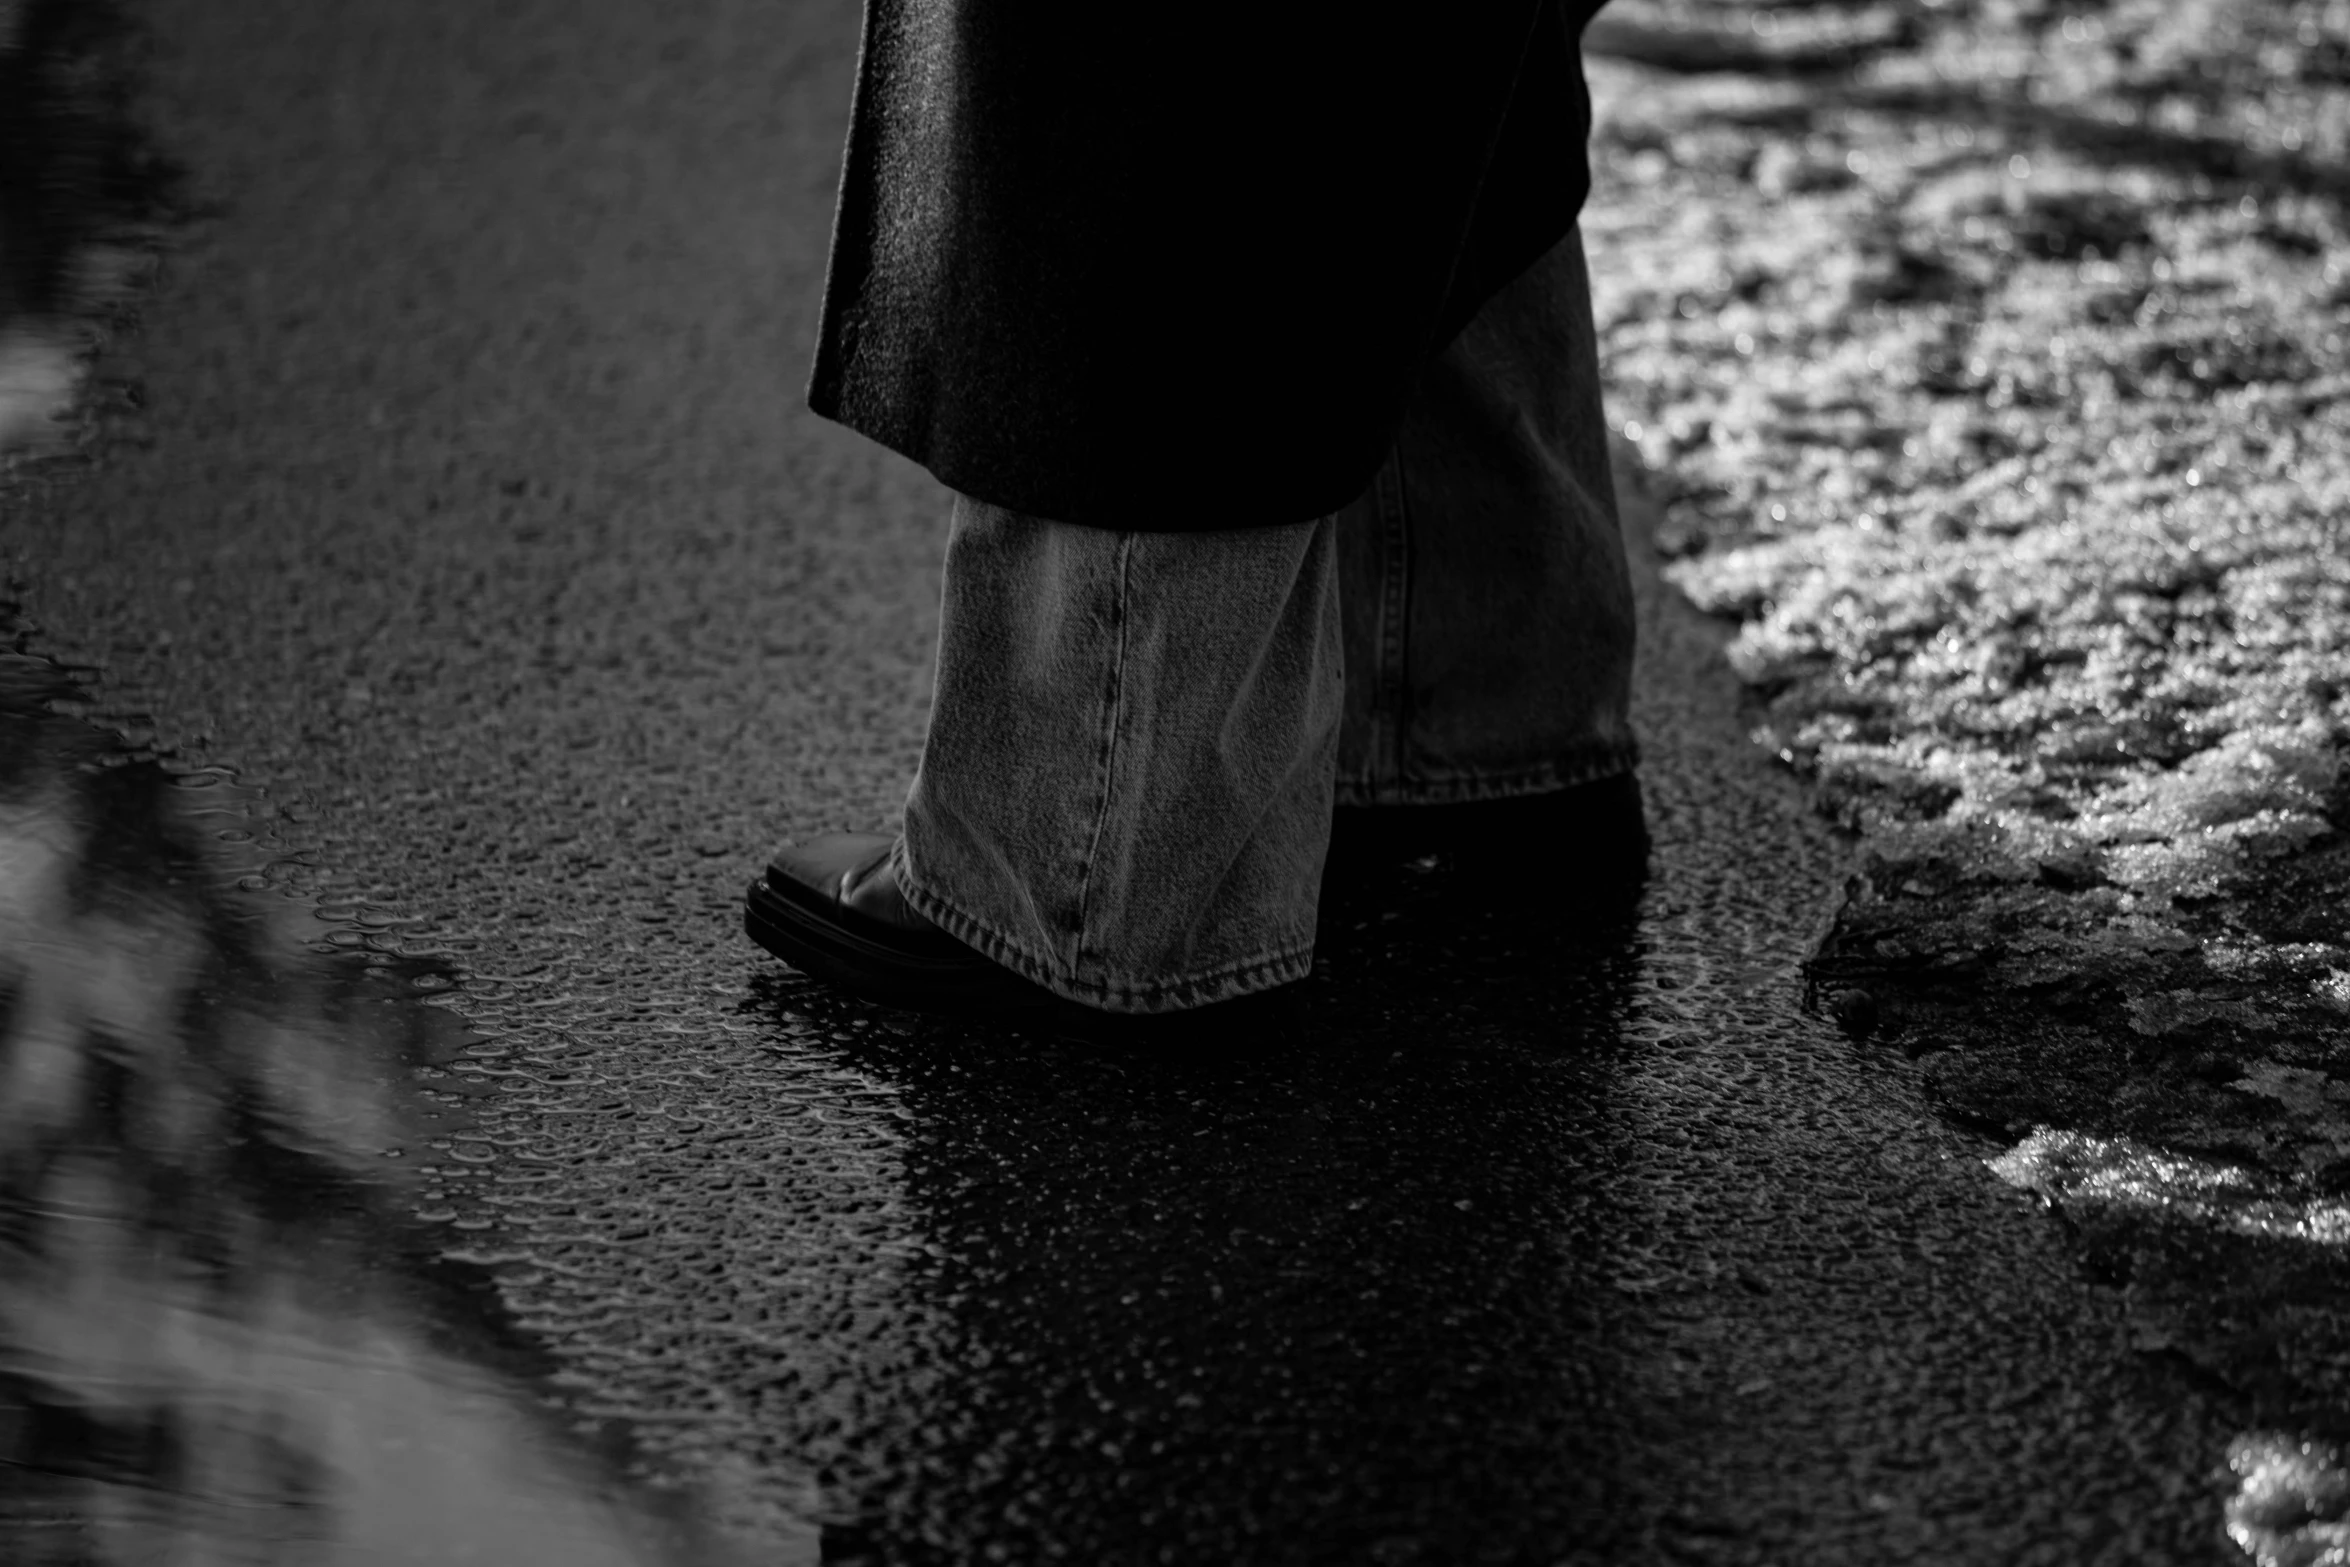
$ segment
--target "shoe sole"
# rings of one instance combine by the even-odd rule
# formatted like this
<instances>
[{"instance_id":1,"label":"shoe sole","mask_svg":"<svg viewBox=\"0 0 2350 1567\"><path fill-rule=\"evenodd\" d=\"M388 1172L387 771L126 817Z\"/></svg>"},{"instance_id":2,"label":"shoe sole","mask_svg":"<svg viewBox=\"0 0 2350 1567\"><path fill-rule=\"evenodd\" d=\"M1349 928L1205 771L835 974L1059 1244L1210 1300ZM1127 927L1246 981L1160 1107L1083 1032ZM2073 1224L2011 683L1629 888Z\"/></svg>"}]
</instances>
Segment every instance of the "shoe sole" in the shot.
<instances>
[{"instance_id":1,"label":"shoe sole","mask_svg":"<svg viewBox=\"0 0 2350 1567\"><path fill-rule=\"evenodd\" d=\"M1032 999L1013 988L1026 983L1004 972L977 969L986 959L947 952L934 957L866 937L808 907L762 878L751 881L745 897L744 929L755 943L803 972L880 1004L927 1013L967 1014L981 1012L997 1016L1038 1019L1054 1011L1059 999L1040 989Z\"/></svg>"}]
</instances>

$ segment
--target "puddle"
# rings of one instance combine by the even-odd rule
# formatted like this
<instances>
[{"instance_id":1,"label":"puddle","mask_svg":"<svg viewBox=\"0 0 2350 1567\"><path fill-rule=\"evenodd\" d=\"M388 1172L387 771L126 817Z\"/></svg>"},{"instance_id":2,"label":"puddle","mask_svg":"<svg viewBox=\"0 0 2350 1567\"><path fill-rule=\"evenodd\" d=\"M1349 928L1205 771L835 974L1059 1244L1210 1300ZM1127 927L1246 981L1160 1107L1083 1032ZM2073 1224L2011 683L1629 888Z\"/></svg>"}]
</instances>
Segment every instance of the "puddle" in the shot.
<instances>
[{"instance_id":1,"label":"puddle","mask_svg":"<svg viewBox=\"0 0 2350 1567\"><path fill-rule=\"evenodd\" d=\"M463 1103L425 1081L467 1038L457 1020L407 992L430 987L432 963L318 940L333 910L267 890L268 834L252 830L254 795L216 772L185 770L46 706L78 695L53 664L0 656L0 1559L21 1566L175 1561L649 1564L732 1560L732 1549L696 1528L684 1501L623 1484L625 1455L575 1438L540 1382L530 1343L486 1306L487 1281L441 1254L448 1237L416 1219L437 1148L462 1153Z\"/></svg>"}]
</instances>

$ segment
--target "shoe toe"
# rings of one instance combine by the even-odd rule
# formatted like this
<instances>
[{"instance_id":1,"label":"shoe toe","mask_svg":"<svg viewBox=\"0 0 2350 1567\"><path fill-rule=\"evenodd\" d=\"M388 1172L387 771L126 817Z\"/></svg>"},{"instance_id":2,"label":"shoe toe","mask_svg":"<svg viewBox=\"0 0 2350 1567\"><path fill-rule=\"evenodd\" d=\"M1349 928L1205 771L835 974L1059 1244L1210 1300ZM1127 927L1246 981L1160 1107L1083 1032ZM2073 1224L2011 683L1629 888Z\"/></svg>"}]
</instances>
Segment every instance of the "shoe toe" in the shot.
<instances>
[{"instance_id":1,"label":"shoe toe","mask_svg":"<svg viewBox=\"0 0 2350 1567\"><path fill-rule=\"evenodd\" d=\"M767 880L779 890L805 889L837 902L845 884L889 854L896 840L888 834L840 832L827 834L779 850L768 865Z\"/></svg>"}]
</instances>

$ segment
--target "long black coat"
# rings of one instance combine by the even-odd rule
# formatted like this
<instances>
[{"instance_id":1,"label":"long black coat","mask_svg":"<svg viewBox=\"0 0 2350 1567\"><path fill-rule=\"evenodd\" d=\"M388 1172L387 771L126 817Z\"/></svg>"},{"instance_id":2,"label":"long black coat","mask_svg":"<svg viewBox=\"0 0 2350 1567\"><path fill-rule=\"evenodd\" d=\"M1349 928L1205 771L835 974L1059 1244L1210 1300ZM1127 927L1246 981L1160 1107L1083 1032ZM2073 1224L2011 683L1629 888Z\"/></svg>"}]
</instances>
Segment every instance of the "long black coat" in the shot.
<instances>
[{"instance_id":1,"label":"long black coat","mask_svg":"<svg viewBox=\"0 0 2350 1567\"><path fill-rule=\"evenodd\" d=\"M1384 456L1418 371L1491 293L1566 233L1586 196L1588 112L1578 36L1601 0L1089 0L870 0L810 401L813 408L922 463L949 486L984 501L1059 520L1130 529L1203 529L1301 521L1338 509L1363 489Z\"/></svg>"}]
</instances>

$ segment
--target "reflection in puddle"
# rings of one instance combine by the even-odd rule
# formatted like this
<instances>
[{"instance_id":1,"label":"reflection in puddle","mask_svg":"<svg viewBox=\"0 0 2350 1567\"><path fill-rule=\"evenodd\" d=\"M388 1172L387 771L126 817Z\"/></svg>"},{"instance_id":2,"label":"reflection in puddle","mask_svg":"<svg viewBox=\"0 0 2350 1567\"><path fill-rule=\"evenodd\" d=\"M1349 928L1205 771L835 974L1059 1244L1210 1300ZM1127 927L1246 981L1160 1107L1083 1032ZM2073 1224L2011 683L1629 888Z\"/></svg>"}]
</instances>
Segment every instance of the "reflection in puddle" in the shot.
<instances>
[{"instance_id":1,"label":"reflection in puddle","mask_svg":"<svg viewBox=\"0 0 2350 1567\"><path fill-rule=\"evenodd\" d=\"M2341 1454L2331 1446L2267 1433L2239 1438L2229 1454L2229 1467L2239 1478L2238 1492L2226 1505L2228 1535L2263 1567L2350 1567L2350 1471L2343 1467Z\"/></svg>"},{"instance_id":2,"label":"reflection in puddle","mask_svg":"<svg viewBox=\"0 0 2350 1567\"><path fill-rule=\"evenodd\" d=\"M1994 1173L2012 1186L2037 1192L2061 1204L2103 1204L2162 1212L2239 1234L2337 1245L2350 1239L2350 1203L2299 1199L2277 1193L2242 1169L2147 1148L2126 1139L2104 1138L2043 1127L2005 1154L1987 1162Z\"/></svg>"},{"instance_id":3,"label":"reflection in puddle","mask_svg":"<svg viewBox=\"0 0 2350 1567\"><path fill-rule=\"evenodd\" d=\"M218 776L175 774L39 703L74 694L37 660L0 657L0 1560L15 1566L183 1561L621 1564L719 1559L683 1522L615 1485L613 1464L576 1449L523 1377L525 1348L465 1301L470 1282L435 1259L432 1238L398 1217L391 1152L436 1130L406 1084L450 1019L395 997L414 979L396 960L307 960L272 927L301 905L236 889L235 840L218 802L235 796Z\"/></svg>"}]
</instances>

